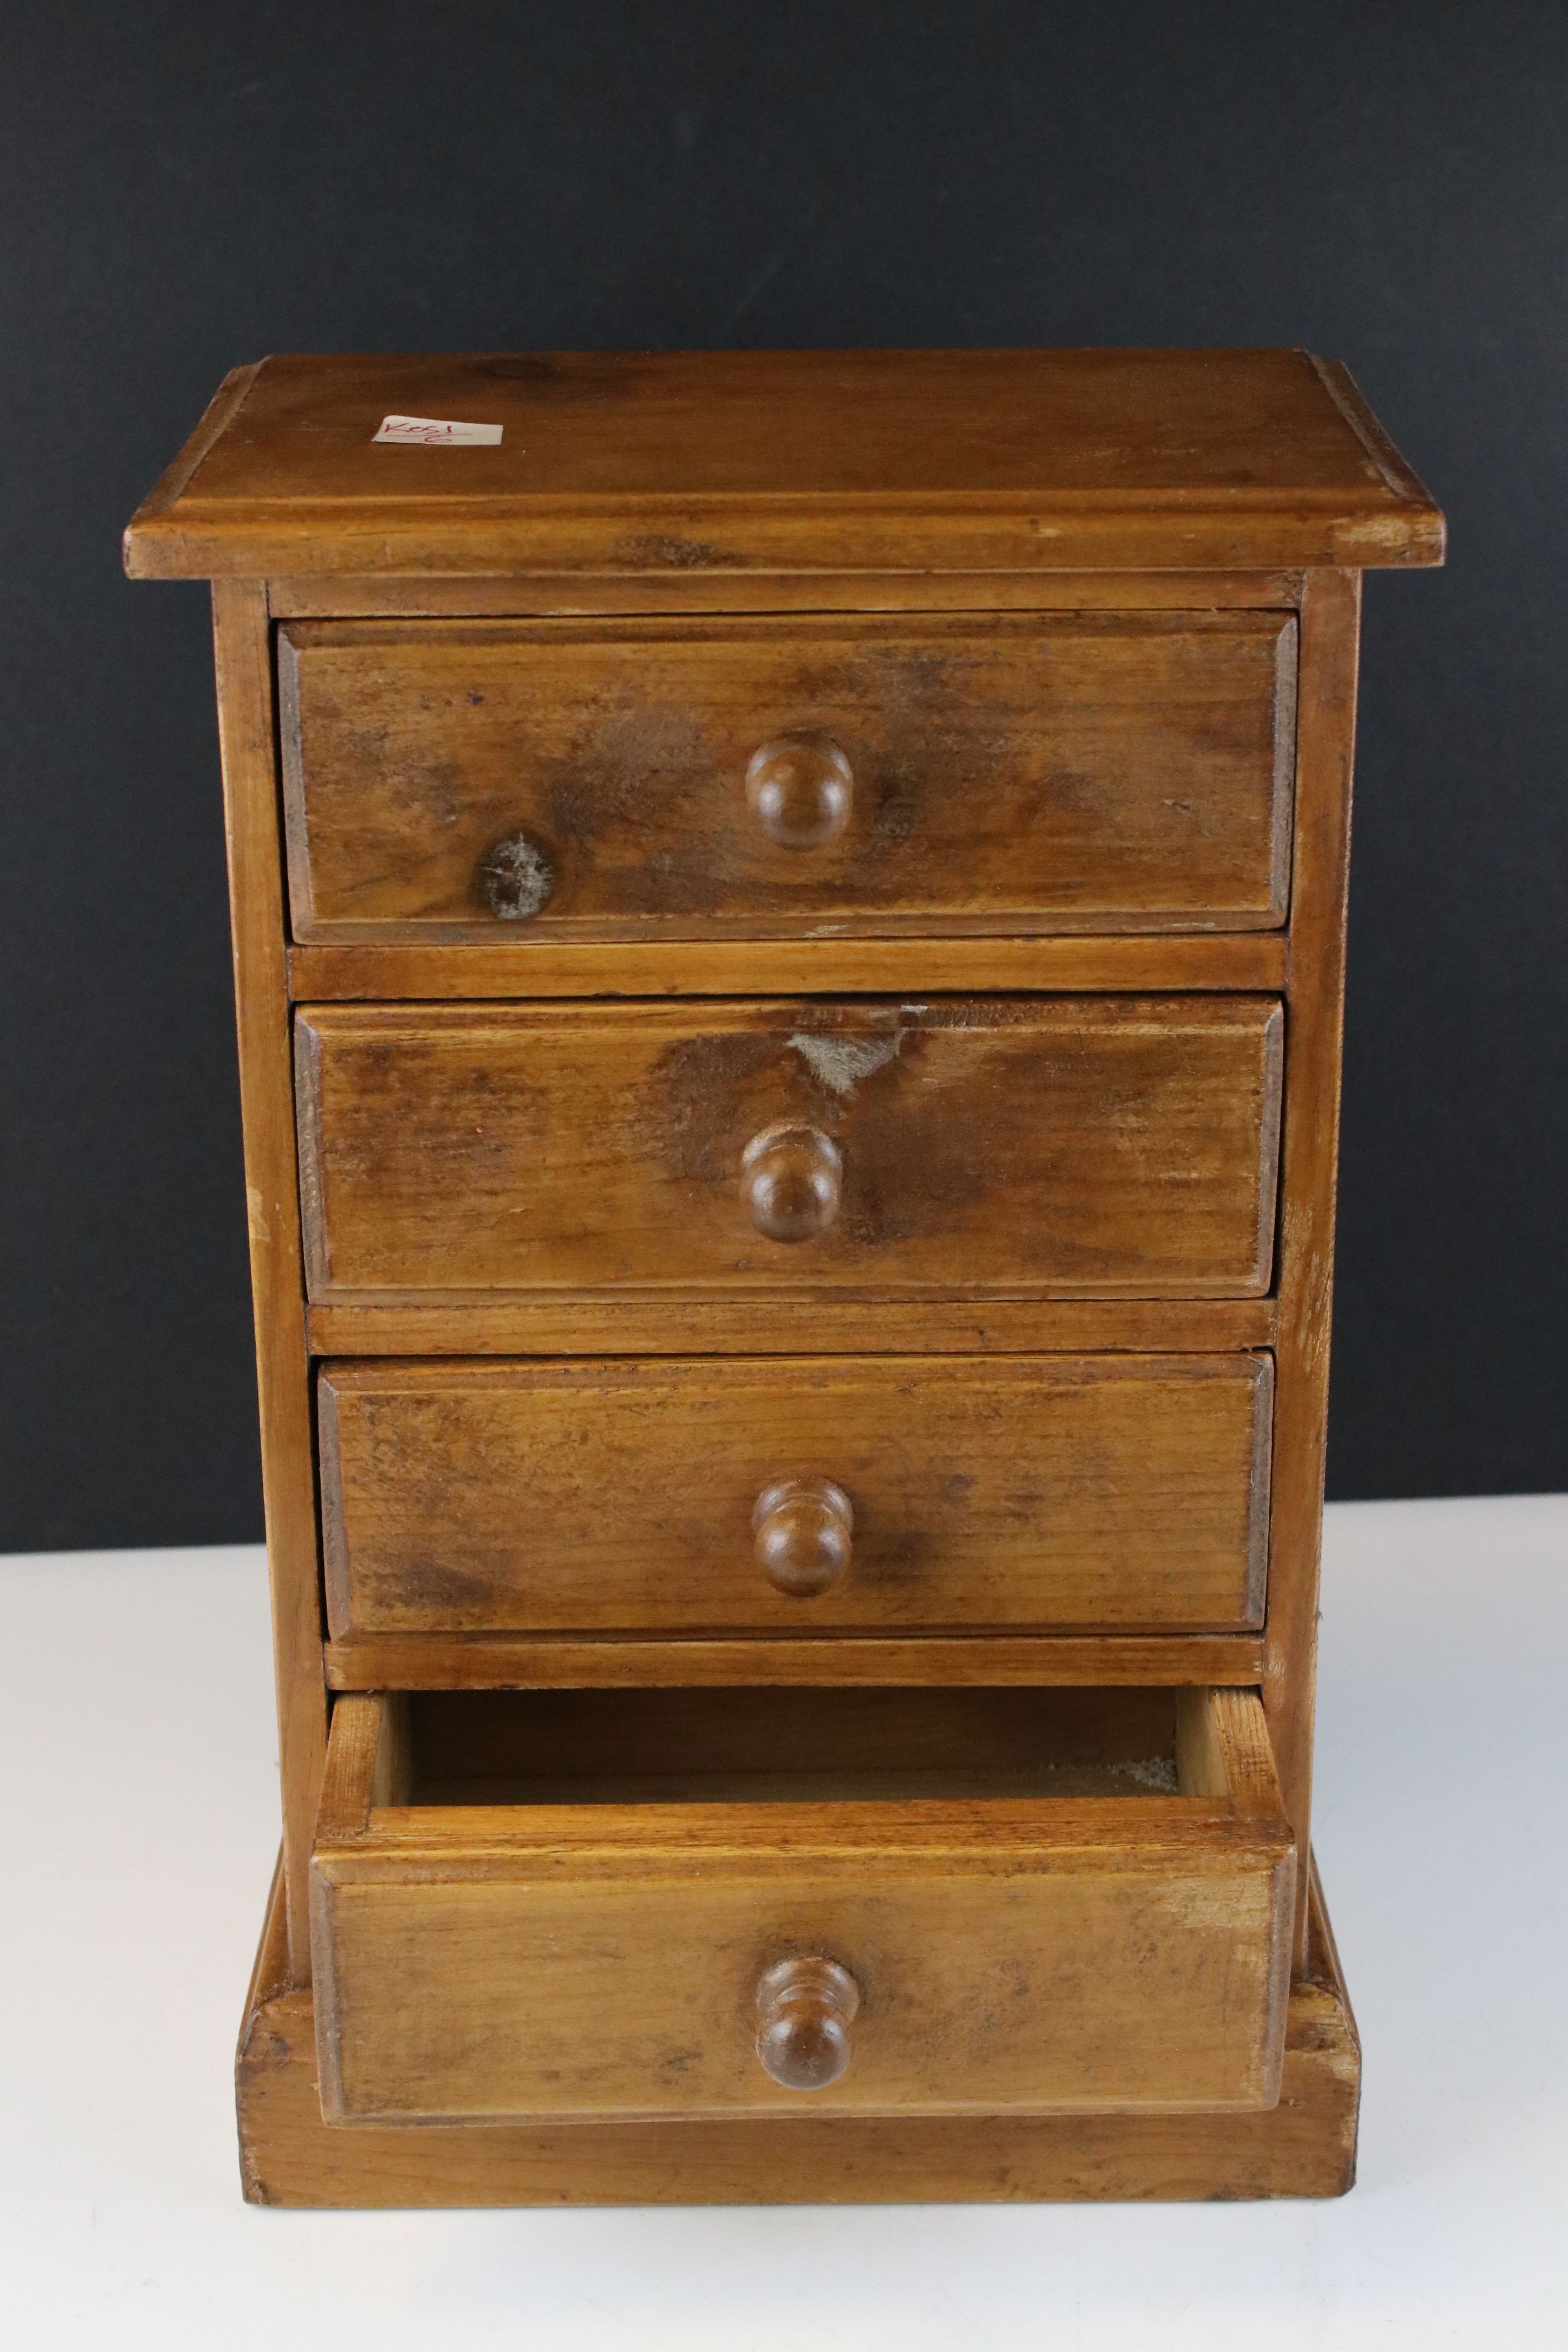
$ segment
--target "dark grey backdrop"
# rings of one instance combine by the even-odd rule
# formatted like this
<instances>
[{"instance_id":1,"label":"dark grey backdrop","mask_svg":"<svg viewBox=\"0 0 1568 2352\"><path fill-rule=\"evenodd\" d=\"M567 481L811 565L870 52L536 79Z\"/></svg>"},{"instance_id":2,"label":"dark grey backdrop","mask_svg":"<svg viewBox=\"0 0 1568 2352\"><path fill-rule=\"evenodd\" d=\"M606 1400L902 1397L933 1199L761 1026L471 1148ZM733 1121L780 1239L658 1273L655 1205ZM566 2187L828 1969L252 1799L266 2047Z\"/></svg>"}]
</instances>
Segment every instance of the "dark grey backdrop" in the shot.
<instances>
[{"instance_id":1,"label":"dark grey backdrop","mask_svg":"<svg viewBox=\"0 0 1568 2352\"><path fill-rule=\"evenodd\" d=\"M0 1549L216 1540L259 1533L243 1211L205 593L122 581L117 534L228 367L270 350L764 344L1304 343L1344 360L1452 519L1448 572L1369 581L1356 843L1331 1490L1359 1496L1568 1486L1559 1343L1568 1297L1560 1215L1564 1162L1564 596L1568 15L1559 2L1029 5L1019 0L685 6L678 0L110 5L11 5L0 25L0 506L4 1216Z\"/></svg>"}]
</instances>

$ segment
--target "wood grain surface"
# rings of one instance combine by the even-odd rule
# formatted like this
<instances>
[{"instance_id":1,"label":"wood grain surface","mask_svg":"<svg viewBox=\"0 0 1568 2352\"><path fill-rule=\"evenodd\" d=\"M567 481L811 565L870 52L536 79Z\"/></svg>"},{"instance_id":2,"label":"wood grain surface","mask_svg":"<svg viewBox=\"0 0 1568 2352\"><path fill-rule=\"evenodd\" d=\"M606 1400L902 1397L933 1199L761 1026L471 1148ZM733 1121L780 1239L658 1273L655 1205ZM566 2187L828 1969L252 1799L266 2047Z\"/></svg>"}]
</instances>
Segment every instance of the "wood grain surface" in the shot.
<instances>
[{"instance_id":1,"label":"wood grain surface","mask_svg":"<svg viewBox=\"0 0 1568 2352\"><path fill-rule=\"evenodd\" d=\"M685 1007L316 1007L300 1014L297 1034L304 1213L310 1294L316 1301L558 1289L701 1295L866 1293L1258 1296L1269 1286L1283 1018L1269 999L1228 998L756 1003ZM825 1136L842 1159L842 1209L810 1239L779 1243L759 1232L742 1183L747 1145L783 1122Z\"/></svg>"},{"instance_id":2,"label":"wood grain surface","mask_svg":"<svg viewBox=\"0 0 1568 2352\"><path fill-rule=\"evenodd\" d=\"M335 1362L323 1367L317 1388L328 1611L332 1635L549 1630L795 1631L1058 1627L1219 1631L1262 1623L1272 1370L1267 1356L1099 1359L838 1358L548 1364ZM851 1518L820 1591L779 1591L759 1561L756 1505L777 1482L808 1480L843 1491Z\"/></svg>"},{"instance_id":3,"label":"wood grain surface","mask_svg":"<svg viewBox=\"0 0 1568 2352\"><path fill-rule=\"evenodd\" d=\"M1226 1796L1122 1792L1161 1770L1149 1750L1148 1695L1131 1694L1124 1755L1081 1764L1070 1727L1059 1765L1068 1786L1100 1783L1117 1793L863 1797L837 1767L804 1772L828 1801L439 1803L421 1782L418 1725L410 1735L405 1803L373 1801L393 1707L381 1697L340 1699L331 1740L348 1760L330 1773L312 1871L312 1932L323 2113L342 2120L482 2119L521 2115L684 2116L788 2113L805 2097L768 2074L753 2049L759 1981L776 1961L804 1950L838 1960L860 1989L851 2063L809 2099L811 2113L1269 2106L1279 2097L1295 1857L1277 1802L1246 1754ZM999 1737L985 1694L832 1694L844 1700L971 1701L944 1731L963 1766ZM731 1716L742 1748L753 1757L775 1733L763 1699L821 1695L753 1694ZM1058 1762L1047 1729L1042 1767L1016 1731L1004 1780L1048 1787ZM545 1750L558 1777L595 1749L554 1725ZM1237 1714L1258 1704L1227 1693L1213 1735L1228 1761ZM1009 1693L1048 1726L1053 1694ZM882 1719L868 1742L879 1759L899 1742ZM804 1750L784 1731L784 1787ZM919 1766L911 1785L941 1784L941 1767ZM917 1727L916 1757L933 1747L931 1721ZM623 1752L607 1729L599 1750Z\"/></svg>"},{"instance_id":4,"label":"wood grain surface","mask_svg":"<svg viewBox=\"0 0 1568 2352\"><path fill-rule=\"evenodd\" d=\"M542 617L811 611L1123 611L1297 607L1305 574L1298 570L1210 571L1200 576L1179 571L1050 571L1010 573L990 571L711 572L677 568L658 572L558 574L520 568L503 575L298 574L268 580L268 609L274 619Z\"/></svg>"},{"instance_id":5,"label":"wood grain surface","mask_svg":"<svg viewBox=\"0 0 1568 2352\"><path fill-rule=\"evenodd\" d=\"M295 356L237 370L126 535L133 573L213 574L283 1776L284 1851L239 2070L246 2193L267 2202L392 2203L1334 2193L1352 2169L1359 2053L1320 1902L1292 1891L1308 1837L1360 567L1442 561L1444 521L1339 365L1297 351ZM374 446L393 411L500 424L494 448Z\"/></svg>"},{"instance_id":6,"label":"wood grain surface","mask_svg":"<svg viewBox=\"0 0 1568 2352\"><path fill-rule=\"evenodd\" d=\"M1150 993L1190 990L1279 992L1289 969L1288 938L1281 933L1043 936L1026 939L815 938L803 940L576 941L523 928L523 933L469 945L295 946L289 956L289 989L298 1002L658 997L797 994L1057 992Z\"/></svg>"},{"instance_id":7,"label":"wood grain surface","mask_svg":"<svg viewBox=\"0 0 1568 2352\"><path fill-rule=\"evenodd\" d=\"M1280 1233L1276 1471L1271 1502L1273 1568L1264 1694L1287 1806L1303 1852L1310 1839L1318 1600L1328 1412L1350 843L1361 586L1355 574L1326 572L1315 578L1303 609L1299 794L1289 1013L1291 1043L1284 1125ZM1304 1911L1297 1922L1298 1952L1308 1931Z\"/></svg>"},{"instance_id":8,"label":"wood grain surface","mask_svg":"<svg viewBox=\"0 0 1568 2352\"><path fill-rule=\"evenodd\" d=\"M729 573L737 570L1049 569L1405 564L1441 561L1443 520L1425 490L1368 420L1344 373L1290 351L1027 351L287 355L264 361L219 429L138 512L126 535L127 567L140 576L583 570ZM389 413L502 425L497 447L376 446L373 436Z\"/></svg>"},{"instance_id":9,"label":"wood grain surface","mask_svg":"<svg viewBox=\"0 0 1568 2352\"><path fill-rule=\"evenodd\" d=\"M327 1705L323 1669L314 1466L285 965L282 854L277 792L272 680L265 599L258 583L226 580L214 583L213 604L260 1430L260 1449L277 1691L289 1937L298 1981L309 1980L306 1868L325 1748Z\"/></svg>"},{"instance_id":10,"label":"wood grain surface","mask_svg":"<svg viewBox=\"0 0 1568 2352\"><path fill-rule=\"evenodd\" d=\"M310 1307L307 1331L317 1356L641 1354L878 1352L1218 1352L1271 1347L1278 1318L1274 1298L1230 1299L872 1299L863 1297L768 1297L765 1313L742 1299L687 1299L672 1302L622 1294L617 1297L447 1297L368 1305L327 1303Z\"/></svg>"},{"instance_id":11,"label":"wood grain surface","mask_svg":"<svg viewBox=\"0 0 1568 2352\"><path fill-rule=\"evenodd\" d=\"M310 1991L288 1989L279 1892L274 1889L236 2061L243 2182L247 2200L275 2206L379 2207L983 2201L1240 2200L1342 2195L1353 2180L1361 2051L1313 1871L1308 1964L1290 1987L1279 2101L1273 2109L881 2117L806 2111L735 2120L479 2124L445 2129L322 2122Z\"/></svg>"},{"instance_id":12,"label":"wood grain surface","mask_svg":"<svg viewBox=\"0 0 1568 2352\"><path fill-rule=\"evenodd\" d=\"M1264 928L1284 920L1294 754L1295 621L1289 614L964 614L948 620L780 615L758 620L291 623L278 639L294 938L302 941L505 940L521 927L554 937L774 933L961 925L1008 933L1037 927ZM794 738L801 758L836 762L836 824L827 835L782 833L744 782L764 748ZM518 920L497 919L484 881L495 845L521 836L540 864L542 901Z\"/></svg>"},{"instance_id":13,"label":"wood grain surface","mask_svg":"<svg viewBox=\"0 0 1568 2352\"><path fill-rule=\"evenodd\" d=\"M1255 1687L1260 1679L1264 1652L1262 1633L1093 1634L965 1633L944 1635L913 1633L875 1635L797 1631L773 1635L509 1635L431 1633L353 1636L328 1643L328 1682L334 1690L372 1690L802 1685L816 1687L894 1685L1078 1686L1137 1685L1167 1687L1209 1683Z\"/></svg>"}]
</instances>

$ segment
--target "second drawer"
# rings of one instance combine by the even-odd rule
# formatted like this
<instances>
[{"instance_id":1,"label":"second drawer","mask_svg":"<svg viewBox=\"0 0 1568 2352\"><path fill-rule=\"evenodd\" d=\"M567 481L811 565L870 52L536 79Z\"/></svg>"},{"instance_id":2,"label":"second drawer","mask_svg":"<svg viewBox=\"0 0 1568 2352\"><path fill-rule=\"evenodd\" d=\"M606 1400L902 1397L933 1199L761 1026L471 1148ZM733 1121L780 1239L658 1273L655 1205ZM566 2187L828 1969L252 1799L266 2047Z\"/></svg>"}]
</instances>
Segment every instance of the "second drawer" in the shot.
<instances>
[{"instance_id":1,"label":"second drawer","mask_svg":"<svg viewBox=\"0 0 1568 2352\"><path fill-rule=\"evenodd\" d=\"M563 1294L767 1301L792 1290L841 1297L1260 1297L1270 1283L1284 1035L1283 1006L1255 995L1111 996L625 1004L325 1005L302 1009L296 1024L302 1202L310 1298L319 1304Z\"/></svg>"},{"instance_id":2,"label":"second drawer","mask_svg":"<svg viewBox=\"0 0 1568 2352\"><path fill-rule=\"evenodd\" d=\"M1054 1629L1239 1630L1263 1622L1272 1374L1267 1355L1156 1357L842 1359L586 1363L334 1362L322 1368L319 1403L328 1613L333 1636L432 1632Z\"/></svg>"}]
</instances>

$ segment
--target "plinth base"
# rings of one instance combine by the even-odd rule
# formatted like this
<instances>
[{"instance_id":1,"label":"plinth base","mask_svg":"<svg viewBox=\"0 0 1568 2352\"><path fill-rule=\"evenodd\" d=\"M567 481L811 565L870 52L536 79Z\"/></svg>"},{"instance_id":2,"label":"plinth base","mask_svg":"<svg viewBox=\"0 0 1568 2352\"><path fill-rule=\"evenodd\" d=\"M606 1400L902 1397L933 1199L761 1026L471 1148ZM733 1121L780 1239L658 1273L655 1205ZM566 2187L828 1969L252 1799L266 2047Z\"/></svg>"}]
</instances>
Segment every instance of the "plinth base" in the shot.
<instances>
[{"instance_id":1,"label":"plinth base","mask_svg":"<svg viewBox=\"0 0 1568 2352\"><path fill-rule=\"evenodd\" d=\"M311 1993L288 1987L280 1881L275 1881L237 2062L242 2177L247 2200L287 2207L379 2207L1218 2200L1338 2196L1353 2181L1361 2053L1313 1868L1309 1973L1291 1987L1281 2099L1264 2113L796 2118L678 2122L341 2126L323 2124L319 2107Z\"/></svg>"}]
</instances>

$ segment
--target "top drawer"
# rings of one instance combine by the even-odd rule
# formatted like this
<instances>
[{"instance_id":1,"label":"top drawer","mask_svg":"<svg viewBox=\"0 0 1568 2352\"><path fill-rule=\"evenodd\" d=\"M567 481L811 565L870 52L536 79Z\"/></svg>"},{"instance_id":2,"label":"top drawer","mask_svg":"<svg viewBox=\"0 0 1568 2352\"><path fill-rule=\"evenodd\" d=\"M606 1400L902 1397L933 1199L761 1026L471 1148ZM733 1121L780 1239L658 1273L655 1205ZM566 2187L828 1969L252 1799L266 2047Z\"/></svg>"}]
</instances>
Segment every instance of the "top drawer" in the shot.
<instances>
[{"instance_id":1,"label":"top drawer","mask_svg":"<svg viewBox=\"0 0 1568 2352\"><path fill-rule=\"evenodd\" d=\"M1286 918L1294 740L1295 622L1288 614L1259 611L1119 614L776 617L714 622L296 622L279 631L279 656L292 919L301 941L785 935L827 928L852 934L1278 927Z\"/></svg>"}]
</instances>

